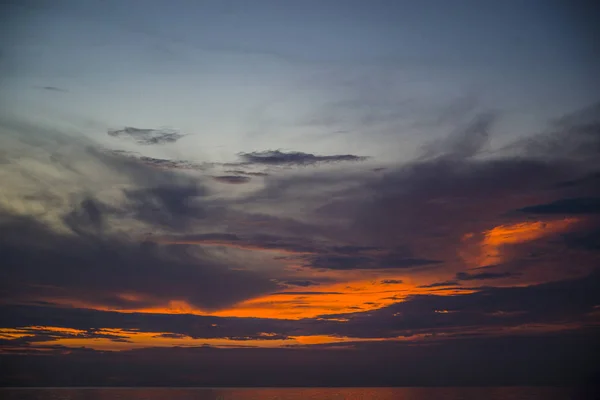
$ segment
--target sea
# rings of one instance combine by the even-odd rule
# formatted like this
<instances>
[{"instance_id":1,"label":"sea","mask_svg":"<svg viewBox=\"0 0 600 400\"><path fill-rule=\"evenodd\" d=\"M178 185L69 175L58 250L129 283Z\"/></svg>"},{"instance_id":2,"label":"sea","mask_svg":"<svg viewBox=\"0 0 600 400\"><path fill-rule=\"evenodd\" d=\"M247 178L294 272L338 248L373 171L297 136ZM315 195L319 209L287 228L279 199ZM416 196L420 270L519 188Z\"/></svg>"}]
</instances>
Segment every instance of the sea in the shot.
<instances>
[{"instance_id":1,"label":"sea","mask_svg":"<svg viewBox=\"0 0 600 400\"><path fill-rule=\"evenodd\" d=\"M164 400L319 400L324 399L347 400L545 400L588 399L587 394L575 389L543 387L495 387L475 388L471 387L435 388L403 387L405 388L34 388L0 388L0 399L5 400Z\"/></svg>"}]
</instances>

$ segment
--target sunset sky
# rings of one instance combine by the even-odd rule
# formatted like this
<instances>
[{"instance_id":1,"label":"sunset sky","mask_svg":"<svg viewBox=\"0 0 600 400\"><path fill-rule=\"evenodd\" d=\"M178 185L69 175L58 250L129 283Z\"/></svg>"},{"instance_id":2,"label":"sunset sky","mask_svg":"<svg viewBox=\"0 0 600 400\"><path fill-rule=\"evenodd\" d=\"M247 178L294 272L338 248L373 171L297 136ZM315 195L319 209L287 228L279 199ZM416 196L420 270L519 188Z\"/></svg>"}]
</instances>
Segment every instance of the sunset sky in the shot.
<instances>
[{"instance_id":1,"label":"sunset sky","mask_svg":"<svg viewBox=\"0 0 600 400\"><path fill-rule=\"evenodd\" d=\"M600 58L596 8L584 1L390 0L238 0L128 0L27 0L0 3L0 366L0 385L409 385L571 382L594 374L594 354L600 335Z\"/></svg>"}]
</instances>

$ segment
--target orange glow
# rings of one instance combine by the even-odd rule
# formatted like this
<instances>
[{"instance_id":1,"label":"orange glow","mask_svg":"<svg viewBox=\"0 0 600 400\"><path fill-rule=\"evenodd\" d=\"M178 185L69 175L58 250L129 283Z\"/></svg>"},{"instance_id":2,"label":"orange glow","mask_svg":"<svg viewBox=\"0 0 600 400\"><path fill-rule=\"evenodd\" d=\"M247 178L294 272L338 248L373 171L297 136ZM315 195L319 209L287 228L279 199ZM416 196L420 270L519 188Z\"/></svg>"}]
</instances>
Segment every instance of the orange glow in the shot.
<instances>
[{"instance_id":1,"label":"orange glow","mask_svg":"<svg viewBox=\"0 0 600 400\"><path fill-rule=\"evenodd\" d=\"M504 260L503 248L508 245L514 245L529 242L546 236L564 231L570 226L580 220L573 218L560 219L562 220L548 221L524 222L512 224L496 226L490 230L483 232L483 238L479 244L479 255L473 258L466 255L467 253L463 251L463 257L468 259L467 261L475 266L499 263ZM474 233L467 233L463 238L463 243L474 237Z\"/></svg>"},{"instance_id":2,"label":"orange glow","mask_svg":"<svg viewBox=\"0 0 600 400\"><path fill-rule=\"evenodd\" d=\"M378 341L391 340L406 340L406 338L364 338L342 337L327 335L301 336L292 336L286 339L241 339L219 338L194 338L187 336L173 337L164 332L141 332L117 329L103 329L93 332L106 337L85 337L86 332L77 330L51 327L28 327L26 328L8 328L0 329L0 336L9 339L16 339L34 335L43 331L54 331L57 335L77 333L76 337L58 337L54 340L39 342L34 342L30 345L42 349L49 346L82 347L98 350L111 351L116 351L152 347L198 347L206 345L214 347L249 347L272 348L287 346L296 346L350 342ZM267 338L274 335L269 333L262 333L258 336ZM117 341L105 336L114 336L115 340L124 339L127 341Z\"/></svg>"},{"instance_id":3,"label":"orange glow","mask_svg":"<svg viewBox=\"0 0 600 400\"><path fill-rule=\"evenodd\" d=\"M319 275L337 279L335 283L319 285L318 287L285 289L280 292L265 295L243 301L228 308L215 311L204 310L182 300L172 300L160 306L116 310L104 305L66 299L43 298L43 300L71 307L130 313L137 312L159 314L188 314L208 316L288 319L316 318L322 315L366 312L382 308L401 301L408 296L431 293L431 289L417 287L430 282L432 276L425 276L413 279L404 275L400 276L384 272L364 271L323 271ZM138 301L144 300L143 296L130 293L117 295L125 300ZM468 292L464 290L450 290L435 293L439 295L449 295ZM381 280L398 281L393 283L382 283ZM365 275L370 275L370 279L365 280ZM304 274L301 279L305 279Z\"/></svg>"}]
</instances>

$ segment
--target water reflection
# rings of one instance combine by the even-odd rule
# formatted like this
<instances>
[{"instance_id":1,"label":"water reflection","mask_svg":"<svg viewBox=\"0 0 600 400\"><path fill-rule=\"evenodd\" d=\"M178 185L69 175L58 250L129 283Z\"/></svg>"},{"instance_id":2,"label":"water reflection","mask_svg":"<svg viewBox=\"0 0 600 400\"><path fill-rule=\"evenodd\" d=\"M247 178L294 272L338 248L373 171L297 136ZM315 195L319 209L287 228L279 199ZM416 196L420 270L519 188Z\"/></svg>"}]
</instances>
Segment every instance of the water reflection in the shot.
<instances>
[{"instance_id":1,"label":"water reflection","mask_svg":"<svg viewBox=\"0 0 600 400\"><path fill-rule=\"evenodd\" d=\"M213 389L179 388L119 388L25 389L1 389L0 398L7 400L313 400L322 399L345 400L478 400L482 399L495 400L562 400L572 398L573 391L562 388L525 388L516 388L290 388L280 389L276 388L262 389L227 389L217 388Z\"/></svg>"}]
</instances>

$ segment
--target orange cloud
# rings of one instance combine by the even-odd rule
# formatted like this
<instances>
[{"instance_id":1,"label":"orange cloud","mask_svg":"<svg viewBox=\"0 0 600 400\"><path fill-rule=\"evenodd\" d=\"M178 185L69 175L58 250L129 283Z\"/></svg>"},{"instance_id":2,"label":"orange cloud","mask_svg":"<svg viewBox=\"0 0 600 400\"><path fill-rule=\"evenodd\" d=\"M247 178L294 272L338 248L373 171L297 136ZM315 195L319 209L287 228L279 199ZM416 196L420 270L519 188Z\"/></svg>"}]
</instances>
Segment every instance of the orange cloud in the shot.
<instances>
[{"instance_id":1,"label":"orange cloud","mask_svg":"<svg viewBox=\"0 0 600 400\"><path fill-rule=\"evenodd\" d=\"M562 232L575 223L580 221L575 218L566 218L561 220L549 221L521 222L513 224L499 225L489 230L482 233L483 238L477 244L476 256L472 255L468 248L463 250L461 254L468 264L475 267L503 262L505 258L505 247L509 245L521 244L539 239L543 237ZM468 233L463 236L463 242L467 243L471 242L477 236L472 233Z\"/></svg>"}]
</instances>

